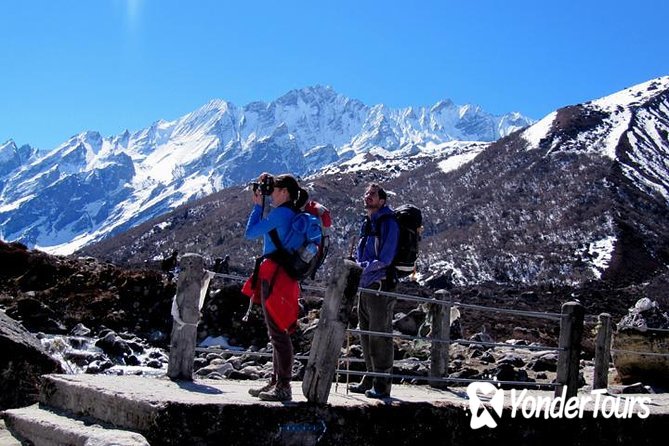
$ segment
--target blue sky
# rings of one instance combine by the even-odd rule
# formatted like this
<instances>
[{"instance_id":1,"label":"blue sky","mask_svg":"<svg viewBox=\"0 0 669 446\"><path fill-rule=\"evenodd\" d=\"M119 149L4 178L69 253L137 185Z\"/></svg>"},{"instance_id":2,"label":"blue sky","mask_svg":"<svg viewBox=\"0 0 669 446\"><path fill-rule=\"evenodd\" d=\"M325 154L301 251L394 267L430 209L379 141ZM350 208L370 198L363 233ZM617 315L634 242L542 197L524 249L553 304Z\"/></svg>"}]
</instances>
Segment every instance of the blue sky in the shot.
<instances>
[{"instance_id":1,"label":"blue sky","mask_svg":"<svg viewBox=\"0 0 669 446\"><path fill-rule=\"evenodd\" d=\"M48 150L83 130L98 130L105 136L142 129L158 119L173 120L218 97L241 106L256 100L272 101L290 90L313 85L329 85L338 92L371 105L383 103L393 107L428 106L448 97L457 104L475 103L494 115L517 111L536 119L559 107L590 100L669 73L669 35L666 31L669 2L662 0L560 2L501 0L368 1L360 0L312 1L140 0L20 0L0 4L0 143L12 138L19 145L27 143Z\"/></svg>"}]
</instances>

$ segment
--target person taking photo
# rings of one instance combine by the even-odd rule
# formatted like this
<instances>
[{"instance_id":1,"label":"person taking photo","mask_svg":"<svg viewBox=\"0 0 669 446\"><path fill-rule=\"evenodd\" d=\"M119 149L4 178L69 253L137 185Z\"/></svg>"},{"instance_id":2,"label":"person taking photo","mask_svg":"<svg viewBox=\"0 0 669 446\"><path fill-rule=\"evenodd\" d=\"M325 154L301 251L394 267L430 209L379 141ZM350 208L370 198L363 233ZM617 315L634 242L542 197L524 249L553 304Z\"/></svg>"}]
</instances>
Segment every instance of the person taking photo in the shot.
<instances>
[{"instance_id":1,"label":"person taking photo","mask_svg":"<svg viewBox=\"0 0 669 446\"><path fill-rule=\"evenodd\" d=\"M307 192L299 186L298 182L292 175L284 174L274 177L264 172L254 184L252 196L253 207L248 219L245 234L247 239L263 238L263 255L257 259L253 274L243 286L242 292L251 298L254 303L261 305L270 340L273 350L273 373L268 384L260 388L249 389L251 395L266 401L288 401L293 398L290 383L292 378L293 354L291 335L295 330L298 314L299 283L286 272L278 259L279 249L272 239L278 237L279 241L284 240L290 229L291 222L298 210L297 205L306 201ZM265 197L270 197L272 209L266 217L263 216Z\"/></svg>"}]
</instances>

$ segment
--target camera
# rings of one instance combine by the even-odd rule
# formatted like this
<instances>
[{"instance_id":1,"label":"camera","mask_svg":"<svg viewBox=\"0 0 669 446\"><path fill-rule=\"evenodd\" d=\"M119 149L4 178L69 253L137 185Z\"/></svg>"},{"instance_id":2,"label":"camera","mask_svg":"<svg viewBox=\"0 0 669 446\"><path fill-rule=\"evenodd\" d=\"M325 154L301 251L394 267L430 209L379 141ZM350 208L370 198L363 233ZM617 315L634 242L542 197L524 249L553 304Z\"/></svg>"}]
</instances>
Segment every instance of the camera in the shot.
<instances>
[{"instance_id":1,"label":"camera","mask_svg":"<svg viewBox=\"0 0 669 446\"><path fill-rule=\"evenodd\" d=\"M261 182L254 182L250 183L254 192L255 192L259 189L262 195L268 196L272 194L274 187L274 178L270 175L266 175Z\"/></svg>"}]
</instances>

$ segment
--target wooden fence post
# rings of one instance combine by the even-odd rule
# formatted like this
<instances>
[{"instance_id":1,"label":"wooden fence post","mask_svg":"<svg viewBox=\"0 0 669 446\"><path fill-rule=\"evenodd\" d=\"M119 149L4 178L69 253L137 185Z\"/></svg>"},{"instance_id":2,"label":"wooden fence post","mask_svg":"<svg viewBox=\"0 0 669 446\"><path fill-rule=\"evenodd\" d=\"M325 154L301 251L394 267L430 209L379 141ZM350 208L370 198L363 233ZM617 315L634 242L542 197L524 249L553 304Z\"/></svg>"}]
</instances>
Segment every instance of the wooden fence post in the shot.
<instances>
[{"instance_id":1,"label":"wooden fence post","mask_svg":"<svg viewBox=\"0 0 669 446\"><path fill-rule=\"evenodd\" d=\"M601 313L598 318L598 330L595 341L595 357L593 383L593 389L608 389L608 374L610 359L611 336L612 334L611 315L607 313Z\"/></svg>"},{"instance_id":2,"label":"wooden fence post","mask_svg":"<svg viewBox=\"0 0 669 446\"><path fill-rule=\"evenodd\" d=\"M362 269L354 262L342 259L336 263L333 274L329 278L317 328L313 340L302 384L303 393L309 402L326 403L329 395L341 351L345 338L349 319L356 297Z\"/></svg>"},{"instance_id":3,"label":"wooden fence post","mask_svg":"<svg viewBox=\"0 0 669 446\"><path fill-rule=\"evenodd\" d=\"M182 256L180 262L180 270L177 285L177 289L172 308L173 322L167 376L172 379L179 379L192 381L192 376L197 334L197 328L200 318L200 307L211 276L205 272L203 257L197 254L187 253Z\"/></svg>"},{"instance_id":4,"label":"wooden fence post","mask_svg":"<svg viewBox=\"0 0 669 446\"><path fill-rule=\"evenodd\" d=\"M583 330L584 308L579 302L566 302L562 307L559 341L559 350L556 381L558 385L555 390L555 396L561 396L564 388L566 387L566 398L576 396L578 390L579 380L579 366L581 347L581 341Z\"/></svg>"},{"instance_id":5,"label":"wooden fence post","mask_svg":"<svg viewBox=\"0 0 669 446\"><path fill-rule=\"evenodd\" d=\"M446 305L436 304L430 304L430 317L432 322L431 331L431 338L440 342L432 342L430 353L431 363L429 376L432 378L442 378L448 375L450 330L450 315L451 311L450 294L448 291L441 289L435 293L437 301L445 301L448 297L449 301ZM437 388L444 388L446 383L438 381L429 381L429 386Z\"/></svg>"}]
</instances>

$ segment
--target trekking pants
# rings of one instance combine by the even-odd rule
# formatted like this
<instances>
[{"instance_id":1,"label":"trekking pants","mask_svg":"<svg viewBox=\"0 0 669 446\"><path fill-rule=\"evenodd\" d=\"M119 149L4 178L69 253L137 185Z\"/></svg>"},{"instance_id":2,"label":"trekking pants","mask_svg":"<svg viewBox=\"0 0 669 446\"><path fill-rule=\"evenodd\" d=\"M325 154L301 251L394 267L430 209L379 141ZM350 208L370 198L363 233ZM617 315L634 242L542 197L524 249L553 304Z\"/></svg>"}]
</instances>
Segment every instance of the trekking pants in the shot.
<instances>
[{"instance_id":1,"label":"trekking pants","mask_svg":"<svg viewBox=\"0 0 669 446\"><path fill-rule=\"evenodd\" d=\"M392 333L392 323L396 298L377 294L373 292L361 292L358 308L359 325L361 330L389 333ZM371 335L361 335L361 344L367 371L382 373L391 373L393 368L394 352L394 346L392 337L383 337ZM375 377L372 379L365 377L362 382L372 382L375 391L382 393L390 393L392 379ZM384 279L383 281L374 283L370 288L377 289L381 291L392 291L395 287L389 287Z\"/></svg>"},{"instance_id":2,"label":"trekking pants","mask_svg":"<svg viewBox=\"0 0 669 446\"><path fill-rule=\"evenodd\" d=\"M272 359L273 367L273 382L277 382L281 386L289 386L292 376L293 356L294 356L292 343L290 333L286 330L281 330L274 321L268 311L265 302L268 298L270 285L266 280L261 280L261 293L262 305L265 321L268 329L268 333L273 349L273 355Z\"/></svg>"}]
</instances>

